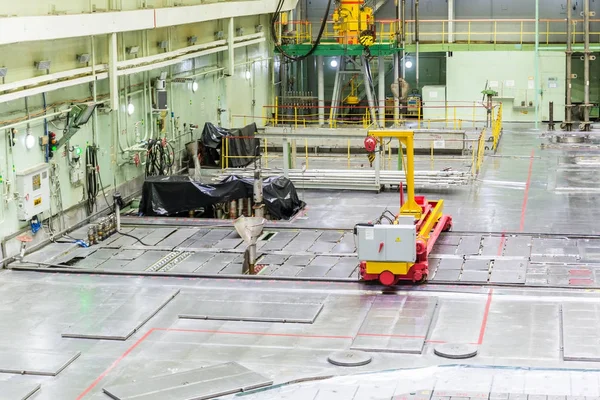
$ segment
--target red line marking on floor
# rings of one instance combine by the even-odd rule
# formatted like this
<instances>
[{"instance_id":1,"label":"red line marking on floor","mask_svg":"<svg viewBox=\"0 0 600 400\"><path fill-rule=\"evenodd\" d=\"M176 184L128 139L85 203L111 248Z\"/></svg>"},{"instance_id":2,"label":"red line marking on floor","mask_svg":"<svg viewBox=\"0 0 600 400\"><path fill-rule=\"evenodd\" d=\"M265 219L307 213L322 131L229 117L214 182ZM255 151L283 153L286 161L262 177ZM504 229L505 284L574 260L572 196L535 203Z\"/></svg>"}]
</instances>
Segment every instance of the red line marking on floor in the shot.
<instances>
[{"instance_id":1,"label":"red line marking on floor","mask_svg":"<svg viewBox=\"0 0 600 400\"><path fill-rule=\"evenodd\" d=\"M484 312L482 323L480 329L479 338L477 344L480 345L482 344L486 329L487 325L488 318L491 305L493 292L493 289L489 289L488 296Z\"/></svg>"},{"instance_id":2,"label":"red line marking on floor","mask_svg":"<svg viewBox=\"0 0 600 400\"><path fill-rule=\"evenodd\" d=\"M130 347L119 357L101 374L75 399L80 400L90 392L109 372L113 369L139 345L148 338L148 336L156 329L152 328L145 334L139 339Z\"/></svg>"},{"instance_id":3,"label":"red line marking on floor","mask_svg":"<svg viewBox=\"0 0 600 400\"><path fill-rule=\"evenodd\" d=\"M504 230L502 233L501 240L501 242L500 242L497 255L500 256L502 255L505 243L506 243L506 239L505 232Z\"/></svg>"},{"instance_id":4,"label":"red line marking on floor","mask_svg":"<svg viewBox=\"0 0 600 400\"><path fill-rule=\"evenodd\" d=\"M532 170L535 152L532 148L528 173L528 176L526 184L524 196L522 208L521 212L520 229L521 233L524 229L525 217L527 206L529 191L531 183Z\"/></svg>"}]
</instances>

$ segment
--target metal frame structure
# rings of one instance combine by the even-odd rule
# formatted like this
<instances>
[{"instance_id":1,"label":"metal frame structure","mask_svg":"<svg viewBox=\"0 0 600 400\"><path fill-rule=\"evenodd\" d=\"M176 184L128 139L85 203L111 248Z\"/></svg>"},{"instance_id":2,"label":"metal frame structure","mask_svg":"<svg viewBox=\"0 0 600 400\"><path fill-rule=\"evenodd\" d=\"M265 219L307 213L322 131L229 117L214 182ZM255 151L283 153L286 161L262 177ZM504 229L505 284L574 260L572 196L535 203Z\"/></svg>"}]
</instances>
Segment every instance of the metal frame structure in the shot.
<instances>
[{"instance_id":1,"label":"metal frame structure","mask_svg":"<svg viewBox=\"0 0 600 400\"><path fill-rule=\"evenodd\" d=\"M392 224L399 224L400 217L413 216L417 235L415 243L416 247L416 262L383 262L367 260L360 260L360 273L363 280L379 280L383 285L390 286L395 284L402 280L406 280L414 282L424 282L429 274L428 256L431 252L440 234L451 229L452 225L452 217L443 214L444 200L429 201L423 196L416 196L414 180L415 175L414 166L414 131L371 130L366 141L370 138L375 138L380 148L383 138L399 139L400 144L405 146L406 162L406 177L407 199L402 204ZM366 147L370 146L366 143Z\"/></svg>"}]
</instances>

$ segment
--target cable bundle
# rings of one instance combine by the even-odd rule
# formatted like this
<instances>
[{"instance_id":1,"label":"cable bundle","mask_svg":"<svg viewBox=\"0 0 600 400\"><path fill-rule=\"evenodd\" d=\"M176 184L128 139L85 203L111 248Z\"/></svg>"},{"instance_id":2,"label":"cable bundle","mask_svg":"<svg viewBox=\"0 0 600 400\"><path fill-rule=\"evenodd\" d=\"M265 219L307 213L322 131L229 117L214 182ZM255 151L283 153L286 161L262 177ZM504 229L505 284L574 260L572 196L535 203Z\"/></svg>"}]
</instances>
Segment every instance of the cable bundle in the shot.
<instances>
[{"instance_id":1,"label":"cable bundle","mask_svg":"<svg viewBox=\"0 0 600 400\"><path fill-rule=\"evenodd\" d=\"M87 146L85 158L86 166L87 197L87 209L89 216L93 213L96 203L96 199L98 194L99 174L99 170L97 152L97 147L93 146Z\"/></svg>"},{"instance_id":2,"label":"cable bundle","mask_svg":"<svg viewBox=\"0 0 600 400\"><path fill-rule=\"evenodd\" d=\"M165 140L149 140L147 148L146 173L146 177L151 176L169 175L172 174L172 167L174 163L173 155L174 151L173 146Z\"/></svg>"}]
</instances>

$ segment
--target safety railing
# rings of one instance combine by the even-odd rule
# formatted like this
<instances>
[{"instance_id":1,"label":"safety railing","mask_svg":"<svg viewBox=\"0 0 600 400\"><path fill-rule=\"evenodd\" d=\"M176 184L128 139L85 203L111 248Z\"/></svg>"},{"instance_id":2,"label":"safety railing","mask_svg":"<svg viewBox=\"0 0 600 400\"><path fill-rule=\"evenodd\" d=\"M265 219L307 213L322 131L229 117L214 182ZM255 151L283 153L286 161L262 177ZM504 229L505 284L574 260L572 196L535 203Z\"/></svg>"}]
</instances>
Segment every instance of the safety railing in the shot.
<instances>
[{"instance_id":1,"label":"safety railing","mask_svg":"<svg viewBox=\"0 0 600 400\"><path fill-rule=\"evenodd\" d=\"M288 44L303 44L312 43L316 36L320 28L320 23L312 23L308 21L294 21L276 23L276 35L279 42L284 45ZM374 44L391 44L395 43L398 36L398 20L377 20L374 25L375 36L375 40ZM322 42L327 43L337 43L347 45L353 37L344 29L335 29L336 25L343 28L343 24L338 24L332 21L327 21L322 36Z\"/></svg>"},{"instance_id":2,"label":"safety railing","mask_svg":"<svg viewBox=\"0 0 600 400\"><path fill-rule=\"evenodd\" d=\"M424 43L433 43L500 44L504 43L515 44L535 43L536 35L536 19L457 19L453 20L437 19L435 20L419 20L419 42ZM313 23L306 21L289 21L280 31L278 38L282 44L299 44L312 43L315 38L318 28L313 29ZM538 25L538 40L541 45L560 44L565 44L567 36L566 19L540 19ZM402 30L401 23L397 20L377 20L375 24L376 38L375 44L395 43ZM334 29L334 21L327 21L322 40L323 42L347 44L347 38ZM572 31L571 42L576 43L583 43L584 27L582 19L575 19L572 23ZM407 20L404 25L405 37L408 44L416 42L415 20ZM600 19L591 19L591 42L600 42Z\"/></svg>"},{"instance_id":3,"label":"safety railing","mask_svg":"<svg viewBox=\"0 0 600 400\"><path fill-rule=\"evenodd\" d=\"M486 132L485 128L481 133L477 142L477 146L472 150L474 150L472 154L473 158L472 169L473 167L473 175L476 176L478 175L482 167L485 155Z\"/></svg>"},{"instance_id":4,"label":"safety railing","mask_svg":"<svg viewBox=\"0 0 600 400\"><path fill-rule=\"evenodd\" d=\"M503 106L501 102L497 109L496 117L493 121L492 126L492 134L493 146L491 150L496 151L502 131L502 114Z\"/></svg>"},{"instance_id":5,"label":"safety railing","mask_svg":"<svg viewBox=\"0 0 600 400\"><path fill-rule=\"evenodd\" d=\"M328 106L320 107L315 104L295 104L282 101L277 98L274 105L264 105L261 116L254 116L233 114L230 121L233 126L245 126L253 122L262 127L267 126L277 126L295 128L304 128L322 124L330 128L347 127L367 128L375 126L377 122L382 121L384 125L400 125L409 122L415 122L418 129L427 129L440 128L460 130L476 127L478 123L486 121L486 110L481 102L438 102L432 101L403 104L398 107L398 119L395 115L394 100L388 99L385 106L377 106L373 107L377 121L373 120L373 115L370 107L363 105L346 105L335 107ZM384 114L382 120L380 120L380 112Z\"/></svg>"}]
</instances>

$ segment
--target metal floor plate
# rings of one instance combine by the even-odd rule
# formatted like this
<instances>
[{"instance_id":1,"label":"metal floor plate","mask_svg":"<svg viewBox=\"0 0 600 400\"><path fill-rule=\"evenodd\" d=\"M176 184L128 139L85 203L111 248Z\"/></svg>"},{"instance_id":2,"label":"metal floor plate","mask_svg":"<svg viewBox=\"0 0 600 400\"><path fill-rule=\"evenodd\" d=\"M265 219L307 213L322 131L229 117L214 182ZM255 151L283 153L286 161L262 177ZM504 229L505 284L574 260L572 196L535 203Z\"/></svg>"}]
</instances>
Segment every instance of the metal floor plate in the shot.
<instances>
[{"instance_id":1,"label":"metal floor plate","mask_svg":"<svg viewBox=\"0 0 600 400\"><path fill-rule=\"evenodd\" d=\"M233 362L173 374L156 377L131 383L103 388L104 393L116 400L178 400L203 400L267 386L273 383L271 379L246 368L237 363Z\"/></svg>"},{"instance_id":2,"label":"metal floor plate","mask_svg":"<svg viewBox=\"0 0 600 400\"><path fill-rule=\"evenodd\" d=\"M597 304L577 303L568 303L562 305L562 320L560 325L562 330L562 336L564 353L563 358L566 361L583 361L600 362L600 338L598 334L600 331L600 323L598 317L600 314L600 309Z\"/></svg>"},{"instance_id":3,"label":"metal floor plate","mask_svg":"<svg viewBox=\"0 0 600 400\"><path fill-rule=\"evenodd\" d=\"M25 383L10 381L0 381L0 394L3 399L12 400L25 400L29 399L41 388L40 384L29 383Z\"/></svg>"},{"instance_id":4,"label":"metal floor plate","mask_svg":"<svg viewBox=\"0 0 600 400\"><path fill-rule=\"evenodd\" d=\"M437 297L401 296L377 296L373 302L351 346L351 350L421 354L430 328L438 301Z\"/></svg>"},{"instance_id":5,"label":"metal floor plate","mask_svg":"<svg viewBox=\"0 0 600 400\"><path fill-rule=\"evenodd\" d=\"M32 375L53 376L57 375L80 356L81 352L66 354L52 351L34 350L7 350L0 350L0 372L23 375ZM0 392L0 398L2 398L2 392Z\"/></svg>"},{"instance_id":6,"label":"metal floor plate","mask_svg":"<svg viewBox=\"0 0 600 400\"><path fill-rule=\"evenodd\" d=\"M125 302L106 317L102 318L97 318L95 314L91 313L82 320L62 333L62 337L86 339L125 340L128 338L170 302L179 292L179 289L175 291L170 291L166 294L149 296L150 295L134 295L128 298Z\"/></svg>"},{"instance_id":7,"label":"metal floor plate","mask_svg":"<svg viewBox=\"0 0 600 400\"><path fill-rule=\"evenodd\" d=\"M323 307L323 303L313 304L309 303L301 304L290 303L238 301L211 301L203 300L192 305L179 315L179 318L188 319L224 320L262 322L301 323L312 324L320 313Z\"/></svg>"}]
</instances>

